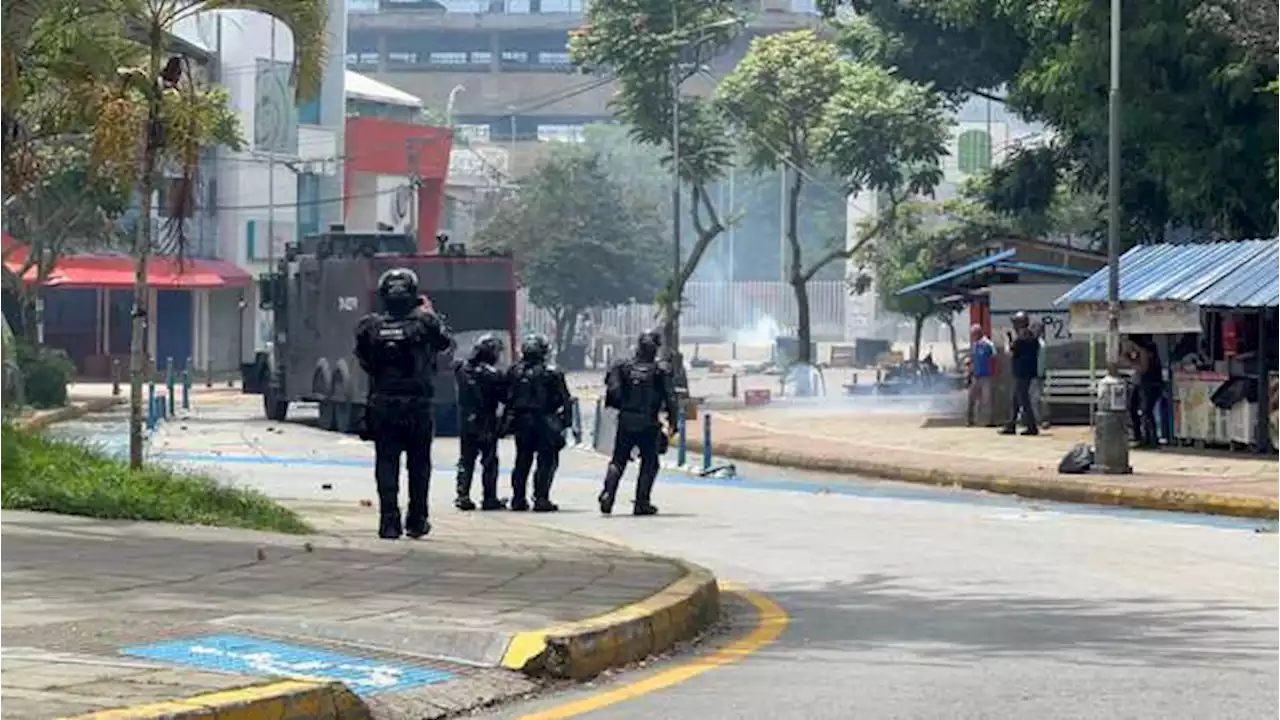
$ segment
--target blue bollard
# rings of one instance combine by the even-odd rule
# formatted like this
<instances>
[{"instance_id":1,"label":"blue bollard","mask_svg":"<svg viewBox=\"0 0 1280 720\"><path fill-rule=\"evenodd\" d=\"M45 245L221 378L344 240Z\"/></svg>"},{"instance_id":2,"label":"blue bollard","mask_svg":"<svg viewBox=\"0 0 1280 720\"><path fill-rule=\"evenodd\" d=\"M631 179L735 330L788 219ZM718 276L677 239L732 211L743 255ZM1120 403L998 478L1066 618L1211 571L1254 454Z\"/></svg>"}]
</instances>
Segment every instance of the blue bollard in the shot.
<instances>
[{"instance_id":1,"label":"blue bollard","mask_svg":"<svg viewBox=\"0 0 1280 720\"><path fill-rule=\"evenodd\" d=\"M155 412L156 406L154 396L148 402L146 418L146 423L148 431L154 431L156 427L156 417Z\"/></svg>"},{"instance_id":2,"label":"blue bollard","mask_svg":"<svg viewBox=\"0 0 1280 720\"><path fill-rule=\"evenodd\" d=\"M579 399L575 397L572 403L572 428L575 442L579 443L582 436L582 419Z\"/></svg>"},{"instance_id":3,"label":"blue bollard","mask_svg":"<svg viewBox=\"0 0 1280 720\"><path fill-rule=\"evenodd\" d=\"M710 471L712 464L712 458L711 421L711 417L710 413L704 413L703 418L702 459L702 470L706 472Z\"/></svg>"},{"instance_id":4,"label":"blue bollard","mask_svg":"<svg viewBox=\"0 0 1280 720\"><path fill-rule=\"evenodd\" d=\"M163 416L173 415L175 408L176 397L175 388L176 377L173 359L171 356L166 359L166 365L165 384L167 391L167 398L168 402L167 409Z\"/></svg>"},{"instance_id":5,"label":"blue bollard","mask_svg":"<svg viewBox=\"0 0 1280 720\"><path fill-rule=\"evenodd\" d=\"M154 412L156 393L156 384L153 376L148 385L148 402L149 412Z\"/></svg>"},{"instance_id":6,"label":"blue bollard","mask_svg":"<svg viewBox=\"0 0 1280 720\"><path fill-rule=\"evenodd\" d=\"M602 399L597 398L594 409L593 419L592 448L595 449L600 447L600 431L602 415L603 403Z\"/></svg>"},{"instance_id":7,"label":"blue bollard","mask_svg":"<svg viewBox=\"0 0 1280 720\"><path fill-rule=\"evenodd\" d=\"M190 410L191 372L191 358L188 356L187 361L182 373L182 408L185 410Z\"/></svg>"},{"instance_id":8,"label":"blue bollard","mask_svg":"<svg viewBox=\"0 0 1280 720\"><path fill-rule=\"evenodd\" d=\"M677 416L678 434L677 457L677 466L684 467L687 461L687 433L685 411L683 407L679 407Z\"/></svg>"}]
</instances>

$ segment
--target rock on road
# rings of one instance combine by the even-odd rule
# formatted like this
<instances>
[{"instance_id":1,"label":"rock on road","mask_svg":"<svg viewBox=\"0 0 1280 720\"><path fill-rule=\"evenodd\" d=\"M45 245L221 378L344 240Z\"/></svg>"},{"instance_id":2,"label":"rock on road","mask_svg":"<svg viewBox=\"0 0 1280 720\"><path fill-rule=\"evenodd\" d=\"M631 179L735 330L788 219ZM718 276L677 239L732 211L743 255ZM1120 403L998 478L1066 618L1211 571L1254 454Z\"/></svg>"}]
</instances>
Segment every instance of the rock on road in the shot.
<instances>
[{"instance_id":1,"label":"rock on road","mask_svg":"<svg viewBox=\"0 0 1280 720\"><path fill-rule=\"evenodd\" d=\"M589 718L742 718L869 719L1274 718L1277 710L1277 590L1280 580L1277 535L1255 532L1255 523L1175 515L1099 510L943 491L892 491L896 486L744 466L742 481L697 482L665 474L654 494L663 514L655 518L599 517L593 501L604 460L574 451L563 462L555 498L568 512L528 520L620 540L643 550L683 557L772 598L791 618L779 641L731 665L711 670L685 682L588 713ZM302 487L332 481L335 496L370 496L372 483L367 447L303 426L286 425L283 437L260 421L236 428L255 453L316 457L314 464L288 478L262 462L220 467L269 492L296 497ZM456 455L456 442L437 441L433 512L452 512L448 469ZM514 718L598 691L597 686L494 711L484 717ZM619 683L642 679L651 668L621 675ZM634 468L624 482L623 499L630 499ZM213 452L239 453L229 442ZM504 447L503 468L510 467L510 447Z\"/></svg>"}]
</instances>

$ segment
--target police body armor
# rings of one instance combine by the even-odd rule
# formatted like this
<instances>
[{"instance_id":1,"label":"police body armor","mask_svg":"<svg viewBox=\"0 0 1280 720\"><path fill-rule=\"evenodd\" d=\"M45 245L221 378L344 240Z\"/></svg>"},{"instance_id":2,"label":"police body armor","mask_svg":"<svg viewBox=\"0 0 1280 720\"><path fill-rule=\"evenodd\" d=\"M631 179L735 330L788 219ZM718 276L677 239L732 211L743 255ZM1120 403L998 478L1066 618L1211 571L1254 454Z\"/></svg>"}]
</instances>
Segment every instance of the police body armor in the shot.
<instances>
[{"instance_id":1,"label":"police body armor","mask_svg":"<svg viewBox=\"0 0 1280 720\"><path fill-rule=\"evenodd\" d=\"M423 342L421 320L413 316L399 317L382 316L374 329L375 335L374 372L370 380L375 395L414 396L430 396L431 369L422 361L429 354L417 345Z\"/></svg>"},{"instance_id":2,"label":"police body armor","mask_svg":"<svg viewBox=\"0 0 1280 720\"><path fill-rule=\"evenodd\" d=\"M537 365L521 365L517 371L514 386L511 393L511 411L517 415L529 415L547 413L550 400L547 385L548 374L544 365Z\"/></svg>"},{"instance_id":3,"label":"police body armor","mask_svg":"<svg viewBox=\"0 0 1280 720\"><path fill-rule=\"evenodd\" d=\"M620 396L618 400L619 420L620 427L627 430L639 430L655 424L658 406L658 380L659 366L657 362L628 361L620 369L621 381Z\"/></svg>"},{"instance_id":4,"label":"police body armor","mask_svg":"<svg viewBox=\"0 0 1280 720\"><path fill-rule=\"evenodd\" d=\"M492 365L467 361L458 365L455 373L458 390L458 402L464 422L471 428L478 431L492 432L496 423L496 414L498 402L496 395L499 373Z\"/></svg>"}]
</instances>

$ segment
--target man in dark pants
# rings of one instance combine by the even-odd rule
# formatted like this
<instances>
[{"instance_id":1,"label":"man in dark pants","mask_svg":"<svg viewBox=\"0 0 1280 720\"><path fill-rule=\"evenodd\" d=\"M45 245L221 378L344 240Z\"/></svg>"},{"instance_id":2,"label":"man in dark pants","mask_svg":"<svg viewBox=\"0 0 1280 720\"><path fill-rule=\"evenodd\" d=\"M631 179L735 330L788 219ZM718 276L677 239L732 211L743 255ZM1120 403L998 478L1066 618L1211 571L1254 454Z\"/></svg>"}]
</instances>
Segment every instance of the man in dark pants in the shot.
<instances>
[{"instance_id":1,"label":"man in dark pants","mask_svg":"<svg viewBox=\"0 0 1280 720\"><path fill-rule=\"evenodd\" d=\"M512 511L526 511L530 509L527 499L527 481L529 473L535 462L533 512L555 512L560 508L550 501L550 492L561 449L565 446L564 430L572 425L572 401L563 372L546 362L550 344L543 335L533 334L522 343L520 360L511 367L507 375L507 399L504 405L503 434L514 434L516 453L512 474L513 497L510 506Z\"/></svg>"},{"instance_id":2,"label":"man in dark pants","mask_svg":"<svg viewBox=\"0 0 1280 720\"><path fill-rule=\"evenodd\" d=\"M477 508L470 496L473 475L477 458L481 466L482 495L481 510L504 510L505 504L497 495L497 481L499 466L497 453L499 406L506 396L505 376L496 366L503 350L502 340L490 335L486 335L477 341L468 359L455 365L461 426L460 437L460 458L458 463L455 507L465 512Z\"/></svg>"},{"instance_id":3,"label":"man in dark pants","mask_svg":"<svg viewBox=\"0 0 1280 720\"><path fill-rule=\"evenodd\" d=\"M606 375L606 406L618 410L618 422L613 451L598 501L602 514L611 514L620 482L633 449L638 450L640 461L633 515L655 515L659 510L651 503L651 492L658 471L662 429L659 423L659 412L665 410L669 427L673 432L677 422L677 411L671 371L656 358L662 341L658 331L647 331L640 335L633 357L615 364Z\"/></svg>"},{"instance_id":4,"label":"man in dark pants","mask_svg":"<svg viewBox=\"0 0 1280 720\"><path fill-rule=\"evenodd\" d=\"M434 365L437 354L451 348L451 341L441 321L432 311L419 309L418 279L410 269L397 268L385 272L379 280L378 291L384 311L365 316L357 326L355 356L369 377L368 410L365 435L375 443L375 474L380 507L379 537L396 540L404 533L417 539L429 533L428 502ZM398 504L400 460L401 453L405 455L409 483L409 506L402 525Z\"/></svg>"},{"instance_id":5,"label":"man in dark pants","mask_svg":"<svg viewBox=\"0 0 1280 720\"><path fill-rule=\"evenodd\" d=\"M1158 348L1150 335L1136 334L1130 336L1125 344L1125 361L1134 371L1133 384L1128 404L1133 442L1139 447L1156 448L1159 444L1155 409L1163 395L1164 386L1163 371Z\"/></svg>"},{"instance_id":6,"label":"man in dark pants","mask_svg":"<svg viewBox=\"0 0 1280 720\"><path fill-rule=\"evenodd\" d=\"M1027 315L1023 312L1018 312L1012 317L1013 331L1007 335L1014 381L1013 405L1009 421L1001 430L1001 434L1015 434L1016 424L1020 413L1025 427L1023 435L1039 435L1039 430L1031 394L1032 386L1038 376L1040 343L1031 328Z\"/></svg>"}]
</instances>

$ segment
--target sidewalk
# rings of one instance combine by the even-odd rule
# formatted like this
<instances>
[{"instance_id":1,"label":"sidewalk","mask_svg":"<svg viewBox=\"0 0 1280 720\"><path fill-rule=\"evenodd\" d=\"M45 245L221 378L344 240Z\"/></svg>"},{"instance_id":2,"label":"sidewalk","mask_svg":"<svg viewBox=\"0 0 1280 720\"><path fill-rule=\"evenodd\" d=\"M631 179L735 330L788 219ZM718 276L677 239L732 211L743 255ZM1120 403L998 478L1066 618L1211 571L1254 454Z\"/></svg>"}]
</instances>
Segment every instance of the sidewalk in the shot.
<instances>
[{"instance_id":1,"label":"sidewalk","mask_svg":"<svg viewBox=\"0 0 1280 720\"><path fill-rule=\"evenodd\" d=\"M3 511L3 690L5 718L48 718L168 700L286 677L304 680L290 685L320 687L319 681L341 681L363 701L361 716L384 718L435 718L537 690L537 682L523 673L581 677L671 646L710 624L718 606L713 578L704 570L505 516L440 514L435 533L424 541L387 542L370 538L374 510L355 503L310 501L294 504L320 531L313 537L295 537L237 530L123 522L13 511ZM642 612L606 614L664 592L660 603L650 600Z\"/></svg>"},{"instance_id":2,"label":"sidewalk","mask_svg":"<svg viewBox=\"0 0 1280 720\"><path fill-rule=\"evenodd\" d=\"M1125 476L1063 475L1056 472L1059 459L1077 442L1092 443L1090 427L1056 427L1035 437L998 435L994 428L922 427L922 416L903 413L837 414L814 408L773 407L715 412L712 437L714 454L733 459L939 485L949 485L1046 499L1257 517L1277 517L1278 471L1277 459L1236 454L1192 452L1174 448L1155 451L1134 450L1130 456L1134 474ZM701 448L696 437L689 444Z\"/></svg>"}]
</instances>

